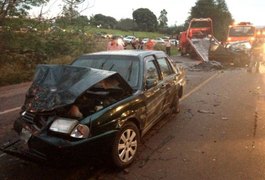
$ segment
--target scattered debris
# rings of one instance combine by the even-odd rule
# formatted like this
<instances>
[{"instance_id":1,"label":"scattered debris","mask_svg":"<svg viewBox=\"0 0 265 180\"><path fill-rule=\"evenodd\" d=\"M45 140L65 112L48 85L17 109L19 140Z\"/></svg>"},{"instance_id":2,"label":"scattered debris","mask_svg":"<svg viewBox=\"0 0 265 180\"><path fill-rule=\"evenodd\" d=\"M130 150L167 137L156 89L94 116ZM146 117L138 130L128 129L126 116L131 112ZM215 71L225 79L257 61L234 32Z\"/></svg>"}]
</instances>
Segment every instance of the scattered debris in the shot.
<instances>
[{"instance_id":1,"label":"scattered debris","mask_svg":"<svg viewBox=\"0 0 265 180\"><path fill-rule=\"evenodd\" d=\"M210 114L216 114L214 112L206 110L198 110L197 112L201 113Z\"/></svg>"},{"instance_id":2,"label":"scattered debris","mask_svg":"<svg viewBox=\"0 0 265 180\"><path fill-rule=\"evenodd\" d=\"M204 61L200 63L195 65L190 69L193 70L207 70L205 71L214 70L219 70L224 68L222 64L220 62L214 61Z\"/></svg>"},{"instance_id":3,"label":"scattered debris","mask_svg":"<svg viewBox=\"0 0 265 180\"><path fill-rule=\"evenodd\" d=\"M129 169L128 168L124 168L126 169L123 169L123 172L127 174L129 173Z\"/></svg>"}]
</instances>

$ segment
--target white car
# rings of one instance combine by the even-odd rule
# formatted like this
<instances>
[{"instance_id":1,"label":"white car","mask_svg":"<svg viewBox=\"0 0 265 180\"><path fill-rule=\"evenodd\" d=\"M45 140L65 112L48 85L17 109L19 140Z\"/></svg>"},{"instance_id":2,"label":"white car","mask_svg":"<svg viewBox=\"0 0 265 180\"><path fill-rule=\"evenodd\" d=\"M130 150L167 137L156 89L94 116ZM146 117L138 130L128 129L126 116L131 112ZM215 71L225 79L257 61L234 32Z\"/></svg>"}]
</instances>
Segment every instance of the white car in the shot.
<instances>
[{"instance_id":1,"label":"white car","mask_svg":"<svg viewBox=\"0 0 265 180\"><path fill-rule=\"evenodd\" d=\"M165 43L165 41L161 38L159 37L153 40L155 41L153 42L158 43Z\"/></svg>"},{"instance_id":2,"label":"white car","mask_svg":"<svg viewBox=\"0 0 265 180\"><path fill-rule=\"evenodd\" d=\"M180 42L176 39L169 39L169 40L171 44L172 45L173 45L177 46L179 43Z\"/></svg>"},{"instance_id":3,"label":"white car","mask_svg":"<svg viewBox=\"0 0 265 180\"><path fill-rule=\"evenodd\" d=\"M142 44L143 42L144 44L150 39L148 38L143 38L142 40Z\"/></svg>"},{"instance_id":4,"label":"white car","mask_svg":"<svg viewBox=\"0 0 265 180\"><path fill-rule=\"evenodd\" d=\"M132 40L137 38L134 36L127 36L123 38L123 41L126 43L131 43Z\"/></svg>"}]
</instances>

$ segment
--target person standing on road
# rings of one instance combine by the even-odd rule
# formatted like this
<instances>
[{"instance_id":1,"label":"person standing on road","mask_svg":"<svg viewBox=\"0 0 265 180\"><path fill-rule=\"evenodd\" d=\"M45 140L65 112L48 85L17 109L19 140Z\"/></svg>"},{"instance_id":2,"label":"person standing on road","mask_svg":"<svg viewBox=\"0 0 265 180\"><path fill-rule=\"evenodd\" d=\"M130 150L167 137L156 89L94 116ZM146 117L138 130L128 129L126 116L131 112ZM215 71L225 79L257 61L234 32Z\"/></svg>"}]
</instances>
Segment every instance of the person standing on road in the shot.
<instances>
[{"instance_id":1,"label":"person standing on road","mask_svg":"<svg viewBox=\"0 0 265 180\"><path fill-rule=\"evenodd\" d=\"M124 46L120 43L119 42L117 38L113 37L112 37L110 42L108 42L107 47L107 51L114 50L124 50Z\"/></svg>"},{"instance_id":2,"label":"person standing on road","mask_svg":"<svg viewBox=\"0 0 265 180\"><path fill-rule=\"evenodd\" d=\"M145 50L153 50L154 44L154 42L150 39L146 42L145 46Z\"/></svg>"},{"instance_id":3,"label":"person standing on road","mask_svg":"<svg viewBox=\"0 0 265 180\"><path fill-rule=\"evenodd\" d=\"M169 57L171 54L171 44L169 40L170 39L166 39L165 41L166 53Z\"/></svg>"},{"instance_id":4,"label":"person standing on road","mask_svg":"<svg viewBox=\"0 0 265 180\"><path fill-rule=\"evenodd\" d=\"M253 72L252 71L255 66L255 72L258 73L259 73L259 69L261 61L265 60L264 59L264 44L262 40L260 39L256 39L252 46L251 53L250 61L249 66L247 71L249 72Z\"/></svg>"},{"instance_id":5,"label":"person standing on road","mask_svg":"<svg viewBox=\"0 0 265 180\"><path fill-rule=\"evenodd\" d=\"M137 49L143 50L144 43L143 43L142 39L139 39L139 41Z\"/></svg>"}]
</instances>

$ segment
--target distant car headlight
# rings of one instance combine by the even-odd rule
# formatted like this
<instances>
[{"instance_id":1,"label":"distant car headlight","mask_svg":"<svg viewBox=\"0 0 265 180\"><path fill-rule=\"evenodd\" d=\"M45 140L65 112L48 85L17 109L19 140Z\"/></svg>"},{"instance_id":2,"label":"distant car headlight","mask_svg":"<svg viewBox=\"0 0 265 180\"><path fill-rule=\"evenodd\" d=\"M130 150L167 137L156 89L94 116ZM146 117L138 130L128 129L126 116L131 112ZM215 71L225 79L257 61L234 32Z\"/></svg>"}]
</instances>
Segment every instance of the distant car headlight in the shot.
<instances>
[{"instance_id":1,"label":"distant car headlight","mask_svg":"<svg viewBox=\"0 0 265 180\"><path fill-rule=\"evenodd\" d=\"M79 124L79 122L77 120L64 118L57 118L52 124L49 129L54 132L56 132L70 135L71 137L78 138L86 138L88 137L90 132L89 127L88 127L85 125Z\"/></svg>"}]
</instances>

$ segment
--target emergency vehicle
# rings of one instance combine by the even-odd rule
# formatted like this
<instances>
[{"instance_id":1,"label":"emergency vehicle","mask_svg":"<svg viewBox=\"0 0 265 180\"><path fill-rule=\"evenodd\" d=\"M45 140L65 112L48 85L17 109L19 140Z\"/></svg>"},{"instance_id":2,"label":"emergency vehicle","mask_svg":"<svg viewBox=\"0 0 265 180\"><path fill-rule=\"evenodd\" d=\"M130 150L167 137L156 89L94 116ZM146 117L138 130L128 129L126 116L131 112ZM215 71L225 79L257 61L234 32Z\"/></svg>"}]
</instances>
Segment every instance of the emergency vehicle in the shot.
<instances>
[{"instance_id":1,"label":"emergency vehicle","mask_svg":"<svg viewBox=\"0 0 265 180\"><path fill-rule=\"evenodd\" d=\"M252 44L255 39L256 33L256 29L254 25L253 25L249 22L242 22L238 23L234 23L234 24L229 26L227 38L226 44L227 43L239 41L248 41Z\"/></svg>"}]
</instances>

